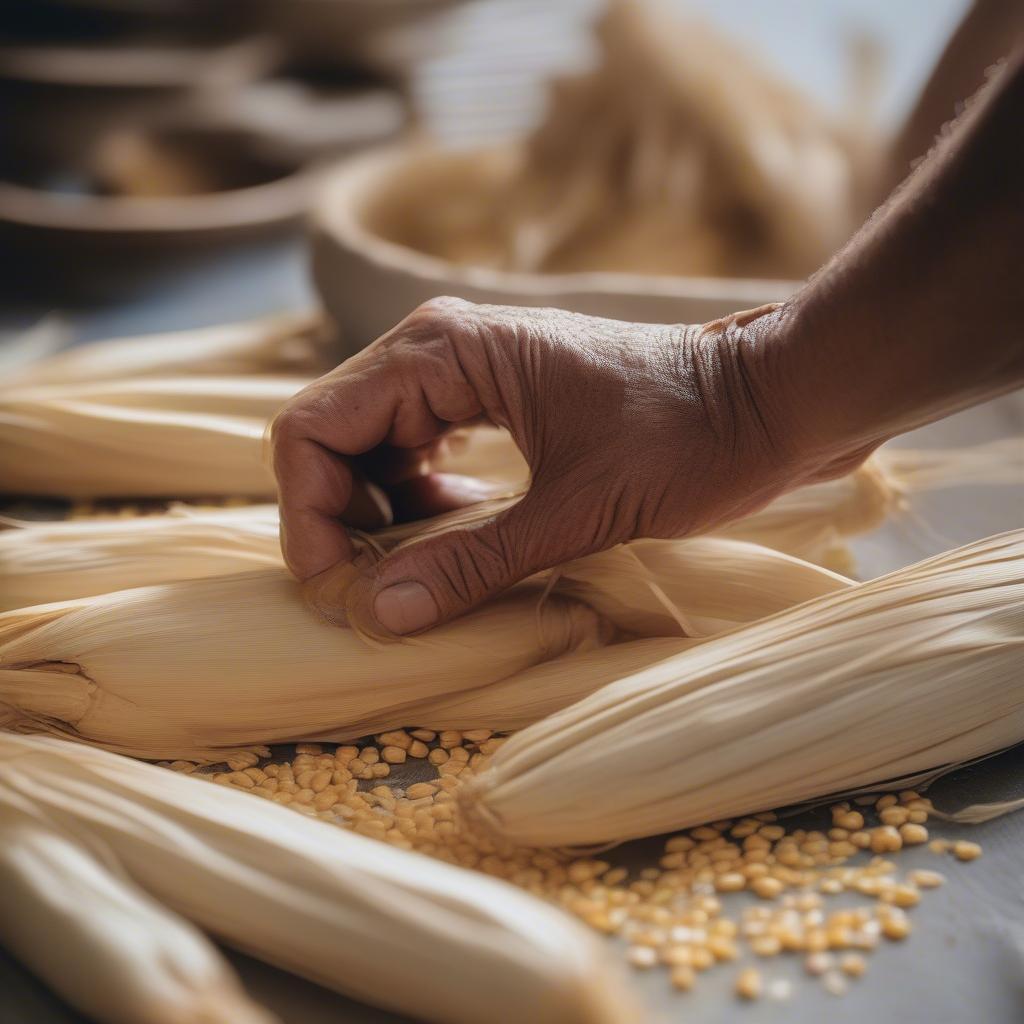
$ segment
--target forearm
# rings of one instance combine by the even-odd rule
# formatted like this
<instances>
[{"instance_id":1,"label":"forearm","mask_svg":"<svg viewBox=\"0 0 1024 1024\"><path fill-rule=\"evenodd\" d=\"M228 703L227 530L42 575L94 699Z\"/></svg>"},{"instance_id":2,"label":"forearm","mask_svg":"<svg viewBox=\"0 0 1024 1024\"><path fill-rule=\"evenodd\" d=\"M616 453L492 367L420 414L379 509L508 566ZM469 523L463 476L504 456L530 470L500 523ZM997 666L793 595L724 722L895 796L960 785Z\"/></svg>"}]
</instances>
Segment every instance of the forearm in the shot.
<instances>
[{"instance_id":1,"label":"forearm","mask_svg":"<svg viewBox=\"0 0 1024 1024\"><path fill-rule=\"evenodd\" d=\"M1019 50L999 75L976 99L910 178L853 239L762 331L754 332L748 358L757 362L762 400L772 421L783 425L805 451L836 458L1024 384L1024 334L1021 317L1024 258L1024 56Z\"/></svg>"}]
</instances>

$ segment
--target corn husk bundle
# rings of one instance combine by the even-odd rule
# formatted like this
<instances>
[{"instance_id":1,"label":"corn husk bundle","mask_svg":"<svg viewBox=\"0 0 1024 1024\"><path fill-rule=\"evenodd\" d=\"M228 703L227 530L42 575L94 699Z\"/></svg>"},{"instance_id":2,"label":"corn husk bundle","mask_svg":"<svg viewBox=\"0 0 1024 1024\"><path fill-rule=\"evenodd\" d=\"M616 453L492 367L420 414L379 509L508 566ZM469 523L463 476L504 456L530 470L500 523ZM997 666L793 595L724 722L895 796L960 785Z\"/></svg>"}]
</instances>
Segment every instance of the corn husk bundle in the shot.
<instances>
[{"instance_id":1,"label":"corn husk bundle","mask_svg":"<svg viewBox=\"0 0 1024 1024\"><path fill-rule=\"evenodd\" d=\"M141 588L0 614L0 720L23 729L55 731L143 757L218 761L240 747L310 738L349 738L403 725L408 709L432 695L446 695L504 679L547 658L601 644L610 632L593 611L580 603L553 596L538 612L539 587L522 587L459 621L383 651L354 632L318 621L304 605L298 584L283 568Z\"/></svg>"},{"instance_id":2,"label":"corn husk bundle","mask_svg":"<svg viewBox=\"0 0 1024 1024\"><path fill-rule=\"evenodd\" d=\"M276 505L206 508L176 505L165 513L129 518L97 518L33 523L0 519L9 529L0 531L0 611L172 581L233 574L282 564L279 541L278 511Z\"/></svg>"},{"instance_id":3,"label":"corn husk bundle","mask_svg":"<svg viewBox=\"0 0 1024 1024\"><path fill-rule=\"evenodd\" d=\"M278 513L275 505L203 508L177 504L164 514L42 523L0 519L0 565L0 611L160 583L242 572L258 567L282 564L278 540ZM759 591L771 612L795 602L784 590L795 587L801 601L817 593L816 586L828 586L831 574L799 569L799 562L758 546L722 539L715 545L681 547L676 543L638 542L604 555L599 562L589 558L559 568L559 590L569 595L586 584L588 567L601 566L600 574L617 572L623 593L616 595L610 585L600 610L626 632L631 630L623 605L642 605L644 616L659 616L661 625L648 620L640 631L645 635L701 635L722 630L725 624L759 617L754 599ZM839 482L805 499L789 496L732 530L810 551L824 561L850 562L840 530L866 527L885 514L881 501L858 502L859 486ZM406 524L382 530L366 540L382 551L489 514L505 503L497 501L460 513L441 516L428 523ZM682 625L675 615L697 613L692 598L707 599L717 593L721 621L709 630L692 621ZM672 578L670 602L676 610L667 612L646 564L655 553L663 557L659 579ZM712 571L718 585L703 596L693 585L685 592L676 592L684 577L680 572L706 580ZM478 476L494 465L493 479L500 479L503 469L500 459L492 463L475 462L467 466ZM734 573L729 579L715 559L726 558ZM742 598L732 604L735 590L742 589ZM793 503L795 521L784 506ZM693 560L704 561L698 572Z\"/></svg>"},{"instance_id":4,"label":"corn husk bundle","mask_svg":"<svg viewBox=\"0 0 1024 1024\"><path fill-rule=\"evenodd\" d=\"M339 585L352 629L322 623L305 606L299 585L280 569L156 585L11 611L0 616L0 705L8 706L9 726L27 730L52 730L140 756L219 760L231 749L310 738L343 739L396 728L413 721L428 727L518 728L587 694L606 678L568 665L556 684L538 683L529 670L546 662L636 636L677 638L691 629L685 642L850 585L845 578L777 552L740 542L700 537L687 541L638 541L640 556L620 547L571 564L562 578L530 580L464 617L421 636L385 643L366 625L359 576ZM626 644L610 661L619 673L632 671L667 653L665 645ZM418 534L405 525L373 537L378 550ZM621 595L628 579L631 604L624 608Z\"/></svg>"},{"instance_id":5,"label":"corn husk bundle","mask_svg":"<svg viewBox=\"0 0 1024 1024\"><path fill-rule=\"evenodd\" d=\"M853 573L855 563L847 540L875 530L893 517L912 510L913 496L944 488L971 485L1024 485L1024 439L1013 437L962 448L942 449L883 448L854 471L841 477L804 486L783 494L755 513L717 526L710 532L713 536L756 543L843 574ZM398 541L412 540L498 512L519 497L529 471L507 432L484 428L459 431L449 448L436 458L436 470L486 478L509 486L512 493L450 517L440 517L432 524L399 527L383 533Z\"/></svg>"},{"instance_id":6,"label":"corn husk bundle","mask_svg":"<svg viewBox=\"0 0 1024 1024\"><path fill-rule=\"evenodd\" d=\"M553 273L607 271L636 274L800 278L816 269L854 230L864 215L862 196L874 177L875 141L864 128L831 117L750 54L697 18L679 20L660 3L612 2L598 26L599 62L591 72L553 83L544 122L519 148L481 155L495 162L495 191L477 201L460 179L414 185L419 202L391 234L455 262L482 264L512 271Z\"/></svg>"},{"instance_id":7,"label":"corn husk bundle","mask_svg":"<svg viewBox=\"0 0 1024 1024\"><path fill-rule=\"evenodd\" d=\"M69 384L140 377L194 375L230 376L256 374L312 374L325 369L325 331L318 315L310 313L286 313L238 323L85 344L17 368L2 381L5 389Z\"/></svg>"},{"instance_id":8,"label":"corn husk bundle","mask_svg":"<svg viewBox=\"0 0 1024 1024\"><path fill-rule=\"evenodd\" d=\"M93 539L78 535L76 525L25 528L7 558L16 587L63 601L89 576L106 586L125 565L132 582L158 584L8 612L0 618L0 717L19 730L47 729L143 756L219 760L231 749L311 738L341 739L415 723L434 728L521 728L584 697L601 686L690 649L699 641L851 585L844 577L762 546L714 536L675 541L638 541L564 566L510 591L505 597L442 629L396 642L368 626L362 577L343 582L339 600L355 630L323 625L305 610L297 585L280 569L188 581L214 565L248 568L253 557L276 559L269 510L200 513L185 531L169 520L136 530L131 520L98 525ZM787 496L746 520L748 532L759 519L767 536L820 545L821 539L875 524L888 486L851 487L849 477ZM367 539L368 549L380 554L493 511L494 503L421 523L391 527ZM224 540L224 527L236 516L253 516L255 535ZM871 482L879 475L868 467L853 476ZM60 569L78 559L89 573ZM794 506L790 526L783 506Z\"/></svg>"},{"instance_id":9,"label":"corn husk bundle","mask_svg":"<svg viewBox=\"0 0 1024 1024\"><path fill-rule=\"evenodd\" d=\"M483 1020L545 1024L622 1024L637 1019L636 1011L594 938L562 913L506 883L313 821L273 804L100 751L52 739L0 735L0 807L27 807L42 823L74 837L81 845L105 851L105 861L169 910L248 953L348 995L438 1024L476 1024ZM91 947L77 945L79 933L57 932L49 937L51 953L66 941L70 947L60 961L90 961ZM136 926L154 945L178 943L182 936L153 916ZM31 915L23 913L4 927L15 933L32 928ZM146 950L124 951L126 971L132 970ZM204 1018L242 1022L256 1017L239 1013ZM186 965L185 987L202 965ZM152 976L134 979L140 987Z\"/></svg>"},{"instance_id":10,"label":"corn husk bundle","mask_svg":"<svg viewBox=\"0 0 1024 1024\"><path fill-rule=\"evenodd\" d=\"M0 520L0 525L18 527L17 533L0 531L0 611L170 581L246 571L258 565L280 564L276 506L263 506L193 510L181 505L164 515L41 524ZM715 535L753 541L842 572L849 572L853 562L845 538L875 528L904 502L902 476L885 472L878 456L849 476L789 493L753 515L720 528ZM527 471L521 456L506 434L485 427L459 433L437 458L437 470L485 478L518 492ZM430 523L407 524L382 530L372 540L381 549L495 512L516 496L498 499L463 513L440 517ZM944 480L952 475L941 467L948 462L964 473L972 472L970 459L955 451L930 457ZM783 573L775 580L763 575L759 586L785 586L791 575ZM915 453L903 454L901 474L915 473ZM643 562L626 563L626 575L643 573ZM1001 462L981 459L991 477ZM668 622L668 632L654 633L649 626L645 635L674 635L679 631ZM752 616L744 599L740 621L750 621ZM651 601L654 592L642 584L643 601ZM563 589L568 592L570 578L562 567Z\"/></svg>"},{"instance_id":11,"label":"corn husk bundle","mask_svg":"<svg viewBox=\"0 0 1024 1024\"><path fill-rule=\"evenodd\" d=\"M154 378L20 389L0 393L0 491L73 498L132 497L240 496L265 498L275 495L274 479L262 456L265 426L281 405L307 382L304 378L236 377L197 377L193 378Z\"/></svg>"},{"instance_id":12,"label":"corn husk bundle","mask_svg":"<svg viewBox=\"0 0 1024 1024\"><path fill-rule=\"evenodd\" d=\"M209 1024L213 1021L231 1021L240 1024L269 1024L278 1019L247 998L232 970L210 941L189 923L162 907L112 864L109 852L84 838L79 829L59 826L29 798L0 784L0 943L77 1009L103 1024Z\"/></svg>"},{"instance_id":13,"label":"corn husk bundle","mask_svg":"<svg viewBox=\"0 0 1024 1024\"><path fill-rule=\"evenodd\" d=\"M505 745L467 798L467 807L505 840L528 844L585 844L643 836L867 786L893 785L909 776L988 754L1024 739L1024 530L967 545L872 581L825 596L727 634L615 682L577 704L521 732Z\"/></svg>"}]
</instances>

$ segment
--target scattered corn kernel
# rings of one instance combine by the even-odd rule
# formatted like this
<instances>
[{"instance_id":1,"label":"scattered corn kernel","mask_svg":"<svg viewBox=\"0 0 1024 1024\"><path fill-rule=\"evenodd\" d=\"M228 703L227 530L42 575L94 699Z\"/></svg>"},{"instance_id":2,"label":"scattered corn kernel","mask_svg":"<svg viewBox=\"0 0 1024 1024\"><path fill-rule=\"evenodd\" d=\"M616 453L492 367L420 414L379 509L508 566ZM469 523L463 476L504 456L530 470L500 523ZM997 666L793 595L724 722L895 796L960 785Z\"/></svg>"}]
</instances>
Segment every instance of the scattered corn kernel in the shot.
<instances>
[{"instance_id":1,"label":"scattered corn kernel","mask_svg":"<svg viewBox=\"0 0 1024 1024\"><path fill-rule=\"evenodd\" d=\"M750 967L740 971L736 981L736 994L744 999L753 1001L759 999L762 993L763 986L761 973L755 968Z\"/></svg>"},{"instance_id":2,"label":"scattered corn kernel","mask_svg":"<svg viewBox=\"0 0 1024 1024\"><path fill-rule=\"evenodd\" d=\"M958 840L953 843L952 850L954 855L958 860L966 862L974 860L982 855L982 847L977 843L970 841L962 840Z\"/></svg>"}]
</instances>

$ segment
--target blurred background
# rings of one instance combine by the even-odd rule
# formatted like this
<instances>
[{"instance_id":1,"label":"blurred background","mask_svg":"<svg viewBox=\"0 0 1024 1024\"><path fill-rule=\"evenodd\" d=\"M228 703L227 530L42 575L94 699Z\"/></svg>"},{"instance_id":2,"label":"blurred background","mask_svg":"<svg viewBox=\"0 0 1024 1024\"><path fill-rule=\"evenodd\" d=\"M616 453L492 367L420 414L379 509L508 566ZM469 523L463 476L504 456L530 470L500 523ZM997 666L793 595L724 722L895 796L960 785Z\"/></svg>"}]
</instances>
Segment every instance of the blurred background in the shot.
<instances>
[{"instance_id":1,"label":"blurred background","mask_svg":"<svg viewBox=\"0 0 1024 1024\"><path fill-rule=\"evenodd\" d=\"M528 302L553 274L574 278L553 290L584 310L652 320L680 308L683 320L741 299L781 297L849 235L872 205L886 145L903 124L943 47L968 7L967 0L668 0L606 4L601 0L112 0L11 0L0 7L0 298L8 359L20 330L57 310L65 316L73 340L198 326L316 302L308 270L311 221L322 299L350 336L338 352L359 348L382 323L397 321L421 295L460 289L466 267L488 273L482 295ZM350 203L359 229L435 261L414 287L366 266L373 240L345 235ZM594 271L643 275L647 283L613 282L623 302L574 301L572 296L609 288L585 278ZM705 278L784 283L726 289L698 284ZM363 157L363 179L352 184L352 163Z\"/></svg>"}]
</instances>

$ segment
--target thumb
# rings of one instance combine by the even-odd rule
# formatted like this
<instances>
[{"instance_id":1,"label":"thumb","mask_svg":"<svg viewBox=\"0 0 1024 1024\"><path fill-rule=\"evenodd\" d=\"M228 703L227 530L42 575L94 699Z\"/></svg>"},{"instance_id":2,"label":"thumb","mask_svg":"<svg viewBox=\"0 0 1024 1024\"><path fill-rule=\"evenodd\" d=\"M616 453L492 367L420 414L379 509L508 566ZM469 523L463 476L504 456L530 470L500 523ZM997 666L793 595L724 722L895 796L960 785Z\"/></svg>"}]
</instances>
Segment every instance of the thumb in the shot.
<instances>
[{"instance_id":1,"label":"thumb","mask_svg":"<svg viewBox=\"0 0 1024 1024\"><path fill-rule=\"evenodd\" d=\"M524 578L561 560L560 553L543 540L549 537L543 508L534 491L529 491L519 502L488 520L440 534L397 551L379 563L370 591L370 605L377 622L391 633L402 635L418 632L455 617Z\"/></svg>"}]
</instances>

